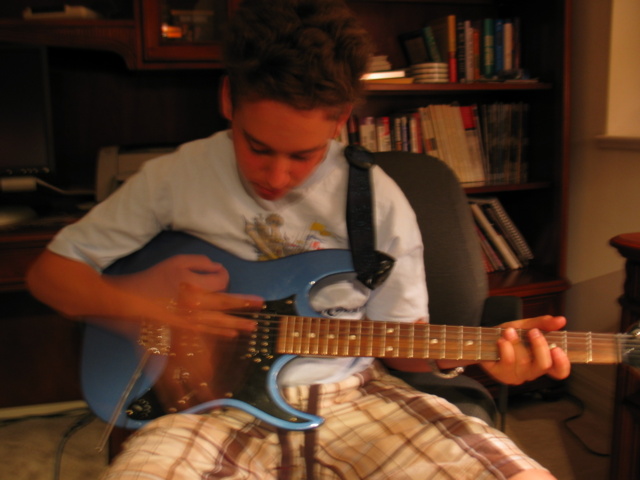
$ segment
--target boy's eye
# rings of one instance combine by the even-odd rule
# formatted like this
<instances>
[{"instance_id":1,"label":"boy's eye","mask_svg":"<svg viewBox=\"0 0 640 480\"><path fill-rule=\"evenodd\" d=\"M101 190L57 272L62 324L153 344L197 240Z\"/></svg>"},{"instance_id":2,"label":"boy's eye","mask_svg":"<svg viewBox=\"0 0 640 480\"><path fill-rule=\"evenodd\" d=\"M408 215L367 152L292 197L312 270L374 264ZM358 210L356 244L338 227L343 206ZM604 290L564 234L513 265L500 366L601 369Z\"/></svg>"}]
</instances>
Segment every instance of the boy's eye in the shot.
<instances>
[{"instance_id":1,"label":"boy's eye","mask_svg":"<svg viewBox=\"0 0 640 480\"><path fill-rule=\"evenodd\" d=\"M271 153L269 150L264 149L251 146L250 149L252 152L258 155L267 155Z\"/></svg>"},{"instance_id":2,"label":"boy's eye","mask_svg":"<svg viewBox=\"0 0 640 480\"><path fill-rule=\"evenodd\" d=\"M299 161L303 162L308 161L312 158L311 155L292 155L291 158L292 160Z\"/></svg>"}]
</instances>

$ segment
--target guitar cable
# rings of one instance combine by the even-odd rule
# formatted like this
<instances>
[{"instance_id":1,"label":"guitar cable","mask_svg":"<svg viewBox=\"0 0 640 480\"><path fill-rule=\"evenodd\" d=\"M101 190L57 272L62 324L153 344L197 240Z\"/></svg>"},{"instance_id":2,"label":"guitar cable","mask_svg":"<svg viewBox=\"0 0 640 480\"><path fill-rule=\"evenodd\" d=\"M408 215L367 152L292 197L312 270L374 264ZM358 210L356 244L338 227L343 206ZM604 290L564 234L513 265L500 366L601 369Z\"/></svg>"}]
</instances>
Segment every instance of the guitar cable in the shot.
<instances>
[{"instance_id":1,"label":"guitar cable","mask_svg":"<svg viewBox=\"0 0 640 480\"><path fill-rule=\"evenodd\" d=\"M91 423L96 417L91 411L85 410L84 414L78 418L75 422L71 424L63 434L56 451L54 461L53 480L59 480L60 476L63 454L67 441L77 432Z\"/></svg>"}]
</instances>

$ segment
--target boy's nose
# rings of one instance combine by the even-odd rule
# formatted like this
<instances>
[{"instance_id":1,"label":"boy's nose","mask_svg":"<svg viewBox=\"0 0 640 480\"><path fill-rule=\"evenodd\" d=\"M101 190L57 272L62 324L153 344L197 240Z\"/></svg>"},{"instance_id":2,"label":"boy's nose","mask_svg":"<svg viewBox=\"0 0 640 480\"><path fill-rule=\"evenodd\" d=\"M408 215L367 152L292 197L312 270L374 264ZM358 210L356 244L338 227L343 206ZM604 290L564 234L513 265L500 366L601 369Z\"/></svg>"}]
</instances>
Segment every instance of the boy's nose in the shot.
<instances>
[{"instance_id":1,"label":"boy's nose","mask_svg":"<svg viewBox=\"0 0 640 480\"><path fill-rule=\"evenodd\" d=\"M290 171L290 165L288 159L276 158L269 165L267 173L267 182L270 188L279 189L286 187L289 183L291 178Z\"/></svg>"}]
</instances>

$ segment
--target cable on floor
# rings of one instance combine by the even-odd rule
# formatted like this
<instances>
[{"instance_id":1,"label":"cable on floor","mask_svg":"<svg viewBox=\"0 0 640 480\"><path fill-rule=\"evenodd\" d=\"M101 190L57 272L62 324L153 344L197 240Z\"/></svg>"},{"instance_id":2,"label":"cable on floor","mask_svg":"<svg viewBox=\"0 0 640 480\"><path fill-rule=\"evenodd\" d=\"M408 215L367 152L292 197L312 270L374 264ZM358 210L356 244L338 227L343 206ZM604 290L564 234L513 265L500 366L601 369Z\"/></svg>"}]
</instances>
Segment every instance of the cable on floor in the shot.
<instances>
[{"instance_id":1,"label":"cable on floor","mask_svg":"<svg viewBox=\"0 0 640 480\"><path fill-rule=\"evenodd\" d=\"M92 422L97 417L91 412L85 410L85 413L67 428L67 429L63 434L58 446L55 456L54 463L53 480L59 480L64 449L68 440L77 432Z\"/></svg>"},{"instance_id":2,"label":"cable on floor","mask_svg":"<svg viewBox=\"0 0 640 480\"><path fill-rule=\"evenodd\" d=\"M586 442L574 431L570 428L569 423L580 418L584 415L585 411L585 406L583 401L579 398L569 393L564 392L564 397L570 400L577 405L579 409L578 413L563 420L563 423L567 431L590 453L597 456L604 457L609 457L612 455L609 453L604 453L596 451L588 446Z\"/></svg>"}]
</instances>

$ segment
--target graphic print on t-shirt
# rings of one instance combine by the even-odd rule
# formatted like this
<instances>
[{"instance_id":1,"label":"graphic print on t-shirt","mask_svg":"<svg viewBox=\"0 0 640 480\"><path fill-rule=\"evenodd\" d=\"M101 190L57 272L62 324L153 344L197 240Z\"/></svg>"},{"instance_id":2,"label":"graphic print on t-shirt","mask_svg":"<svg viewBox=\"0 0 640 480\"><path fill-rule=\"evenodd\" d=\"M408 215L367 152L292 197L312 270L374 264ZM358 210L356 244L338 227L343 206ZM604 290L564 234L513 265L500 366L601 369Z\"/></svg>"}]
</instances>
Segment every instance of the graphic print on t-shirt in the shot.
<instances>
[{"instance_id":1,"label":"graphic print on t-shirt","mask_svg":"<svg viewBox=\"0 0 640 480\"><path fill-rule=\"evenodd\" d=\"M271 213L266 216L260 215L251 220L245 220L245 230L257 252L258 260L272 260L308 251L324 249L324 239L334 236L323 225L317 222L313 222L306 231L292 235L287 233L282 216L276 213Z\"/></svg>"}]
</instances>

